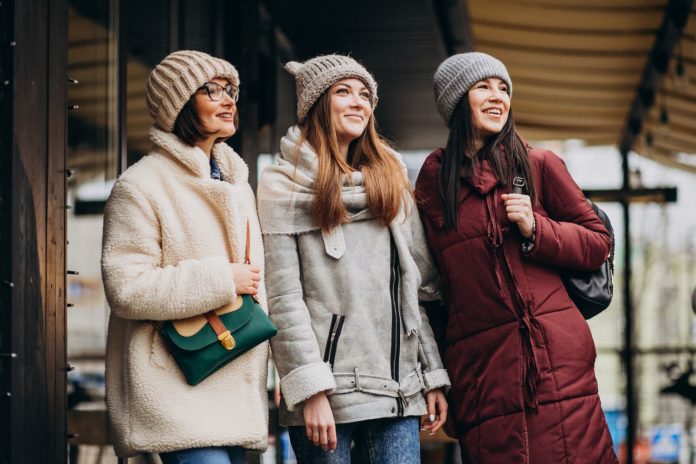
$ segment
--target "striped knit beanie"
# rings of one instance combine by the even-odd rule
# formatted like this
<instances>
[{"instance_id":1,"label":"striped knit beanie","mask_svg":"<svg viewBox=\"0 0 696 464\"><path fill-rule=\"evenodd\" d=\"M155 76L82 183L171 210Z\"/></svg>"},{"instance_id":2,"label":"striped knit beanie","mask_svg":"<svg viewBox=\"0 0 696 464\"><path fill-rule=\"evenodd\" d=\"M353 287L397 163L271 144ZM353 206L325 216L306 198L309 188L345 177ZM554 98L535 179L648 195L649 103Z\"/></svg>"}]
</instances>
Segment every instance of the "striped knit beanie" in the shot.
<instances>
[{"instance_id":1,"label":"striped knit beanie","mask_svg":"<svg viewBox=\"0 0 696 464\"><path fill-rule=\"evenodd\" d=\"M314 104L329 87L340 80L348 78L356 78L362 81L370 91L370 100L373 110L377 103L377 84L373 76L359 63L351 57L333 54L313 58L303 63L292 61L285 64L285 69L296 79L297 113L298 122L302 123Z\"/></svg>"},{"instance_id":2,"label":"striped knit beanie","mask_svg":"<svg viewBox=\"0 0 696 464\"><path fill-rule=\"evenodd\" d=\"M470 52L451 56L441 63L434 75L434 90L437 109L449 127L452 115L461 98L466 94L473 85L482 80L494 77L502 79L507 85L507 93L512 97L512 82L505 65L499 60L487 54L479 52Z\"/></svg>"},{"instance_id":3,"label":"striped knit beanie","mask_svg":"<svg viewBox=\"0 0 696 464\"><path fill-rule=\"evenodd\" d=\"M225 78L234 86L239 86L239 76L237 70L228 62L199 51L182 50L171 53L161 61L149 75L146 92L146 96L149 112L160 129L168 132L172 131L178 114L193 94L204 84L214 78Z\"/></svg>"}]
</instances>

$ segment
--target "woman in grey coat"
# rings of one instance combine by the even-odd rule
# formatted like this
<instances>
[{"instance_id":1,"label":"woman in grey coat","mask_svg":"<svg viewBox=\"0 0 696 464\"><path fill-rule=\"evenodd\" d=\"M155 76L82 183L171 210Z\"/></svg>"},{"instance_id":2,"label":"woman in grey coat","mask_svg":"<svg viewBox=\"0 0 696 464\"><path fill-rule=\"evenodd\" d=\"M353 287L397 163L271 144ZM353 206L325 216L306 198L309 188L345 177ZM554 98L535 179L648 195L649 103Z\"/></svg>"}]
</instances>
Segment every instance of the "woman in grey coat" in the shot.
<instances>
[{"instance_id":1,"label":"woman in grey coat","mask_svg":"<svg viewBox=\"0 0 696 464\"><path fill-rule=\"evenodd\" d=\"M291 127L281 141L281 153L278 163L264 170L258 190L260 218L264 240L269 311L280 332L272 341L272 349L281 380L281 424L289 426L292 445L300 463L350 462L352 441L361 463L419 463L419 415L429 414L422 427L433 434L446 420L447 406L442 388L449 385L426 314L418 302L439 300L439 279L433 267L401 158L377 135L373 113L377 100L377 86L371 74L352 58L338 55L319 56L304 63L290 62L285 67L296 78L299 126Z\"/></svg>"}]
</instances>

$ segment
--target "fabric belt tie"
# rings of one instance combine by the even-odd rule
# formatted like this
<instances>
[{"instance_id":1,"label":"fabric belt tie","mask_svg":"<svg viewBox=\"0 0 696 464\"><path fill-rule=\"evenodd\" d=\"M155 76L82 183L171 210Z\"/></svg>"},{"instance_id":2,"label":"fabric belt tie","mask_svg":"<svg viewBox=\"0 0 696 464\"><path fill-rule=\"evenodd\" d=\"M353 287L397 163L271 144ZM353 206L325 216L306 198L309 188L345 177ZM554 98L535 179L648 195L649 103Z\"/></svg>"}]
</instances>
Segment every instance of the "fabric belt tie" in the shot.
<instances>
[{"instance_id":1,"label":"fabric belt tie","mask_svg":"<svg viewBox=\"0 0 696 464\"><path fill-rule=\"evenodd\" d=\"M342 394L354 392L360 392L405 399L417 394L427 388L425 384L423 375L419 373L421 367L418 363L416 368L399 383L390 378L386 378L372 375L359 373L357 368L352 372L341 373L335 371L334 376L337 385L334 394Z\"/></svg>"}]
</instances>

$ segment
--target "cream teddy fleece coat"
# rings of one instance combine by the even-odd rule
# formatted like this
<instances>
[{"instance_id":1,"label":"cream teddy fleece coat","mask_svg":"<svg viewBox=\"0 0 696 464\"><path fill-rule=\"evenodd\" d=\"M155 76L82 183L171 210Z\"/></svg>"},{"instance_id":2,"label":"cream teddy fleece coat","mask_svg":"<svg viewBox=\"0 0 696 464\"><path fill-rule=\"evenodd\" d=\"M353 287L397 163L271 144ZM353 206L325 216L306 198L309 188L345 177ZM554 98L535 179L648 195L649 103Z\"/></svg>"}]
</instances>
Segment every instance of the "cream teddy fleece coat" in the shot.
<instances>
[{"instance_id":1,"label":"cream teddy fleece coat","mask_svg":"<svg viewBox=\"0 0 696 464\"><path fill-rule=\"evenodd\" d=\"M208 446L241 446L262 451L267 445L268 413L266 389L268 342L256 347L194 387L188 385L152 322L183 318L203 313L234 301L237 297L229 262L242 262L244 257L246 219L251 223L251 262L262 267L264 254L253 193L248 182L248 167L230 147L223 143L214 145L213 155L221 170L223 181L210 179L209 158L198 148L185 145L175 135L152 128L150 134L155 150L124 172L115 185L105 208L102 259L102 275L111 313L108 332L106 368L106 391L108 414L116 453L124 458L142 452L161 452ZM261 306L267 308L264 281L258 289Z\"/></svg>"}]
</instances>

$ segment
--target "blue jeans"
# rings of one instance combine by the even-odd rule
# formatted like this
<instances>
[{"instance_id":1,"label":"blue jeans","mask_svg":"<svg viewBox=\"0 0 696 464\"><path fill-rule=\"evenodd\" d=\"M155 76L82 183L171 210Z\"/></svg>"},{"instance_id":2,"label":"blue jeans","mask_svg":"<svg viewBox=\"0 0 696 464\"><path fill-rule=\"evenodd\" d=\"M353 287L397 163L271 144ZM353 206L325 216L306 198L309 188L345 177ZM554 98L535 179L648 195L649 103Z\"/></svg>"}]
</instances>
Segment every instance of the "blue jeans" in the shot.
<instances>
[{"instance_id":1,"label":"blue jeans","mask_svg":"<svg viewBox=\"0 0 696 464\"><path fill-rule=\"evenodd\" d=\"M355 443L353 454L358 463L373 464L420 464L420 440L419 435L420 421L417 416L412 417L379 419L336 425L337 441L337 449L332 453L325 451L320 446L316 446L306 437L306 427L302 426L289 427L290 440L297 459L298 464L343 464L351 462L351 442Z\"/></svg>"},{"instance_id":2,"label":"blue jeans","mask_svg":"<svg viewBox=\"0 0 696 464\"><path fill-rule=\"evenodd\" d=\"M246 450L242 447L222 447L194 448L164 453L160 453L160 458L164 464L245 464L246 460Z\"/></svg>"}]
</instances>

